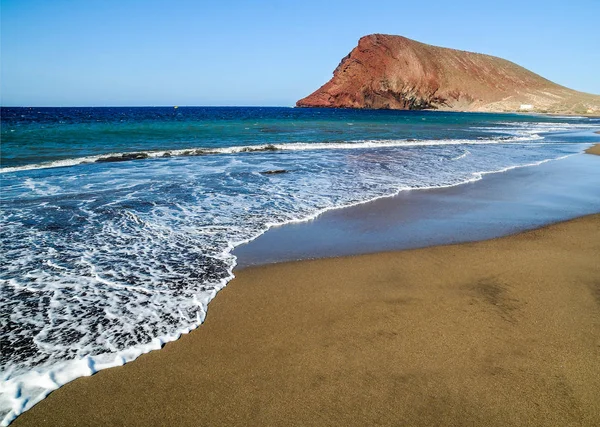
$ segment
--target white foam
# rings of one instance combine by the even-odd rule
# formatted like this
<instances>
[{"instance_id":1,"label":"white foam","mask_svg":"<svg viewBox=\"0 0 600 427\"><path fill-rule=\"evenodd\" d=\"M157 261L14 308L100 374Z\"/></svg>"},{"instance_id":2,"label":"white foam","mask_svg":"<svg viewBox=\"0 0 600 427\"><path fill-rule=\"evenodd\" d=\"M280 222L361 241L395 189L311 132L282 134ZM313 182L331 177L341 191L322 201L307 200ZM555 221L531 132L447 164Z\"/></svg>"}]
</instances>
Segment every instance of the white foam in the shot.
<instances>
[{"instance_id":1,"label":"white foam","mask_svg":"<svg viewBox=\"0 0 600 427\"><path fill-rule=\"evenodd\" d=\"M471 154L469 150L465 150L465 152L460 155L456 157L454 157L450 160L456 161L454 160L460 160Z\"/></svg>"},{"instance_id":2,"label":"white foam","mask_svg":"<svg viewBox=\"0 0 600 427\"><path fill-rule=\"evenodd\" d=\"M535 135L547 133L568 132L579 130L591 130L600 128L600 125L592 123L573 123L551 122L497 122L495 126L477 126L472 128L474 129L494 133L503 132L525 137L529 135Z\"/></svg>"},{"instance_id":3,"label":"white foam","mask_svg":"<svg viewBox=\"0 0 600 427\"><path fill-rule=\"evenodd\" d=\"M66 167L93 163L106 158L118 158L125 156L143 155L150 159L174 156L190 156L246 153L270 151L301 151L324 150L342 150L395 147L439 146L443 145L498 144L540 140L544 138L533 132L524 136L519 136L508 138L468 139L413 140L376 139L370 140L360 140L345 142L317 143L303 143L299 142L293 143L222 147L216 148L200 147L183 149L140 152L113 153L69 159L64 159L43 163L1 168L0 173L5 173L50 168ZM497 132L499 128L492 128Z\"/></svg>"}]
</instances>

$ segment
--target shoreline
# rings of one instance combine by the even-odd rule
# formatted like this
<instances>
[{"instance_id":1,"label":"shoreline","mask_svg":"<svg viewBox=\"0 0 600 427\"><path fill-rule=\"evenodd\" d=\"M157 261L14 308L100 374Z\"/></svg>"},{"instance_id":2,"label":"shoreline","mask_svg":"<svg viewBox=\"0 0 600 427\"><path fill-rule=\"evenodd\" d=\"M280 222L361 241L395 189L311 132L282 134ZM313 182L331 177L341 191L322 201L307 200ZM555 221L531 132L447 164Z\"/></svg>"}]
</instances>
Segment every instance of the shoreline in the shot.
<instances>
[{"instance_id":1,"label":"shoreline","mask_svg":"<svg viewBox=\"0 0 600 427\"><path fill-rule=\"evenodd\" d=\"M289 108L305 109L312 108L351 110L364 110L375 111L379 110L384 111L405 111L428 112L472 113L493 114L512 114L535 115L551 117L583 117L592 119L596 119L600 118L600 111L596 114L586 113L579 114L568 111L563 113L559 112L547 112L531 110L467 110L455 109L433 108L416 109L412 110L408 109L397 109L371 108L349 107L340 107L325 105L318 106L312 105L295 105Z\"/></svg>"},{"instance_id":2,"label":"shoreline","mask_svg":"<svg viewBox=\"0 0 600 427\"><path fill-rule=\"evenodd\" d=\"M595 362L600 356L595 337L600 333L598 288L600 243L600 215L593 215L515 235L486 241L397 252L276 264L242 269L212 303L204 326L129 364L70 382L15 420L14 425L146 425L150 424L197 425L198 419L209 425L395 424L401 422L412 425L520 425L527 422L539 425L579 423L592 426L600 421L600 406L595 393L600 385Z\"/></svg>"},{"instance_id":3,"label":"shoreline","mask_svg":"<svg viewBox=\"0 0 600 427\"><path fill-rule=\"evenodd\" d=\"M338 209L336 209L329 212L339 211L343 211L346 209L352 209L356 206L351 206L353 207L349 207ZM360 205L367 206L372 205L375 201L371 201ZM287 227L276 227L273 229L277 230L281 230ZM460 186L452 187L457 189L463 187L463 185L458 185ZM386 199L392 199L397 196L393 196L391 197L386 197ZM236 267L235 273L237 274L240 270ZM598 145L594 147L599 147L600 145ZM315 221L319 223L320 220ZM590 150L594 148L593 146ZM497 174L493 174L491 175L495 175ZM309 221L307 222L311 222L313 221ZM245 270L241 270L242 272ZM267 232L270 233L270 232L271 231ZM288 226L289 228L289 223ZM427 245L430 246L432 245ZM380 252L382 251L377 251ZM211 306L212 308L212 303ZM132 362L135 363L137 362Z\"/></svg>"},{"instance_id":4,"label":"shoreline","mask_svg":"<svg viewBox=\"0 0 600 427\"><path fill-rule=\"evenodd\" d=\"M582 216L600 212L600 196L595 196L596 183L600 179L597 158L585 155L574 155L567 158L550 161L532 167L520 167L503 172L484 174L480 180L448 187L405 191L359 204L327 210L314 219L273 227L255 239L236 247L232 253L238 257L235 271L250 266L309 259L326 258L410 249L485 240L514 234Z\"/></svg>"},{"instance_id":5,"label":"shoreline","mask_svg":"<svg viewBox=\"0 0 600 427\"><path fill-rule=\"evenodd\" d=\"M273 236L275 242L280 241L279 231L292 229L297 226L302 227L306 225L310 225L324 223L323 219L331 216L335 217L341 214L342 218L342 222L348 222L346 216L348 212L354 212L363 215L365 210L377 210L383 206L384 210L389 210L389 206L384 205L393 203L398 204L404 204L408 199L404 198L412 192L401 192L403 197L395 196L391 196L383 197L377 200L368 202L353 206L329 210L315 219L298 223L286 224L286 227L276 227L272 228L262 236L248 244L249 247L254 247L257 240L262 240L264 236ZM447 192L451 195L464 193L466 189L480 185L477 183L492 181L496 180L502 182L506 182L506 177L513 175L515 172L538 171L539 165L534 168L528 168L524 167L511 170L507 176L506 172L498 173L486 174L485 178L474 183L454 186L446 188L428 190L415 192L418 194L422 194L431 192L436 200L443 193ZM589 157L587 156L574 155L568 159L564 159L559 162L548 162L543 164L563 164L566 160L570 163L577 158L584 159ZM559 218L559 220L569 219L575 216L579 216L594 212L599 212L600 210L594 207L592 211L580 211L570 217L564 218ZM406 249L403 247L391 247L393 248L381 247L367 253L380 252L386 252L390 250ZM435 242L425 241L426 246L435 246L441 244L456 243L454 242ZM470 240L485 240L491 237L484 235L478 236ZM247 265L238 263L238 267L234 271L235 274ZM374 218L369 213L370 220L380 223L382 218ZM587 169L580 164L576 164L574 169L581 170ZM317 254L317 257L328 257L332 256L331 254ZM444 218L444 228L449 228L447 218ZM574 194L583 190L574 191L571 187L568 192ZM333 254L333 256L341 256L348 255L347 253ZM359 241L366 237L362 235L357 237ZM503 234L515 234L514 229L509 232ZM463 194L463 197L471 197L474 195ZM393 222L398 222L399 217L395 217ZM351 252L350 254L361 253L365 252ZM555 218L549 222L557 222ZM592 182L595 175L591 175ZM578 201L574 203L567 203L577 205ZM573 179L578 180L575 174ZM520 183L523 177L518 178ZM528 229L535 228L535 226L526 228ZM551 174L557 170L551 170ZM553 185L553 191L557 188ZM541 175L548 174L547 171ZM546 225L548 221L541 224ZM278 247L281 249L281 242ZM570 171L566 174L570 176ZM401 224L403 228L406 224ZM475 194L475 198L479 197ZM417 210L421 209L417 207Z\"/></svg>"}]
</instances>

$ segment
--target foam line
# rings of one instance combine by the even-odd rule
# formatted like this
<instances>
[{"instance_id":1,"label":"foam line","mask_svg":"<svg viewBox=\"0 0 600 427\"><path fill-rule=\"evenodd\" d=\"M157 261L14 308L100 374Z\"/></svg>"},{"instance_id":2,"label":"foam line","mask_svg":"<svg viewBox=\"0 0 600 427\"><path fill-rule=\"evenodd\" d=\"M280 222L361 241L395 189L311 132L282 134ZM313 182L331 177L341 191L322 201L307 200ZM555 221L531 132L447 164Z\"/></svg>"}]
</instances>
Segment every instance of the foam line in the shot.
<instances>
[{"instance_id":1,"label":"foam line","mask_svg":"<svg viewBox=\"0 0 600 427\"><path fill-rule=\"evenodd\" d=\"M544 138L536 134L526 136L504 137L496 137L481 139L453 139L431 140L413 140L409 139L393 140L389 139L375 140L361 140L345 142L317 143L299 143L269 144L246 146L238 146L214 148L194 148L173 150L145 151L118 153L110 153L101 155L57 160L43 163L1 168L0 173L6 173L40 169L66 167L94 163L108 163L159 158L216 155L269 152L293 151L332 150L344 150L397 147L441 146L450 145L471 145L494 144L536 141Z\"/></svg>"}]
</instances>

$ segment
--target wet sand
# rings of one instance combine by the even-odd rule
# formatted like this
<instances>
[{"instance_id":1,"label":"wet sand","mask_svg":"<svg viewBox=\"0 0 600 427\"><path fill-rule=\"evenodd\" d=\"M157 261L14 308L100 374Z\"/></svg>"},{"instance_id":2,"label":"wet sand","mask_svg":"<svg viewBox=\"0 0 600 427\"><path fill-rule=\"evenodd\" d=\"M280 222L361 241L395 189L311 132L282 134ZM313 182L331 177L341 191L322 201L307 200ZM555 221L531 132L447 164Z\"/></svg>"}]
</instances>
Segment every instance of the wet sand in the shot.
<instances>
[{"instance_id":1,"label":"wet sand","mask_svg":"<svg viewBox=\"0 0 600 427\"><path fill-rule=\"evenodd\" d=\"M332 210L324 213L315 220L276 227L249 243L236 248L233 253L238 256L238 266L245 267L270 263L393 251L484 240L505 236L600 212L600 157L582 154L532 167L517 168L503 173L485 175L480 181L447 188L400 192L398 195L343 209Z\"/></svg>"},{"instance_id":2,"label":"wet sand","mask_svg":"<svg viewBox=\"0 0 600 427\"><path fill-rule=\"evenodd\" d=\"M600 215L594 215L524 233L488 241L359 256L286 263L244 269L211 303L205 324L192 333L123 367L113 368L68 384L15 420L14 426L129 425L241 426L372 425L450 426L457 425L515 426L526 425L600 425Z\"/></svg>"}]
</instances>

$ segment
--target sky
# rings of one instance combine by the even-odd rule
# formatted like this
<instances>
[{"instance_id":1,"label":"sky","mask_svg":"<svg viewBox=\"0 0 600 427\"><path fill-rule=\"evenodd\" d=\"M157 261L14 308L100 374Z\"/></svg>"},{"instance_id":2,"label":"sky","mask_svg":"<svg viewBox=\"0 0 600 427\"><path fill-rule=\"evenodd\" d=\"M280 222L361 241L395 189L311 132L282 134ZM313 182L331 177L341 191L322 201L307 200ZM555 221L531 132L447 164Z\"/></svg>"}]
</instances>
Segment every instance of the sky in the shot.
<instances>
[{"instance_id":1,"label":"sky","mask_svg":"<svg viewBox=\"0 0 600 427\"><path fill-rule=\"evenodd\" d=\"M0 0L0 105L6 106L260 105L265 106L291 106L329 80L335 67L356 45L361 36L373 33L397 34L429 44L494 55L513 61L555 82L577 90L600 94L600 0L438 1L373 0L369 1L339 0L170 0Z\"/></svg>"}]
</instances>

